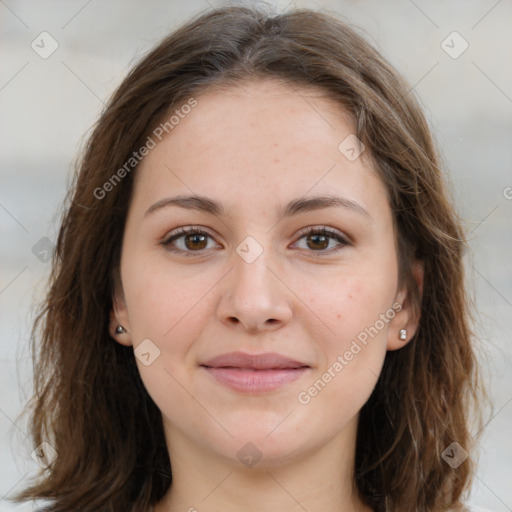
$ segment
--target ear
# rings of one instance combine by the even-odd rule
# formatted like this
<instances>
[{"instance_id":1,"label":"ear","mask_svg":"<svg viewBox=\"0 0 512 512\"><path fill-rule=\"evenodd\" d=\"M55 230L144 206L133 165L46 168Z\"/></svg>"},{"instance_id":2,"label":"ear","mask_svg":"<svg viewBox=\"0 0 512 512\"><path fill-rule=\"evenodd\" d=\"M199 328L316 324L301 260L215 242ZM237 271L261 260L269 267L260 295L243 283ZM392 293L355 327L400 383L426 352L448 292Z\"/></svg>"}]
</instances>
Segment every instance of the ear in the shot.
<instances>
[{"instance_id":1,"label":"ear","mask_svg":"<svg viewBox=\"0 0 512 512\"><path fill-rule=\"evenodd\" d=\"M397 307L394 311L398 311L390 323L388 331L387 350L397 350L404 347L413 337L416 333L418 328L420 317L420 310L416 311L411 297L404 285L404 288L400 290L396 297L395 304L401 304L401 310ZM424 266L422 261L414 261L413 266L412 273L419 290L420 298L423 292L424 274ZM407 330L405 339L400 339L400 331L403 329Z\"/></svg>"},{"instance_id":2,"label":"ear","mask_svg":"<svg viewBox=\"0 0 512 512\"><path fill-rule=\"evenodd\" d=\"M113 295L112 302L112 310L110 311L109 332L111 337L119 343L125 346L132 346L131 330L126 306L123 292L119 290L119 287L115 287L117 288ZM118 326L122 326L126 332L118 333L117 330Z\"/></svg>"}]
</instances>

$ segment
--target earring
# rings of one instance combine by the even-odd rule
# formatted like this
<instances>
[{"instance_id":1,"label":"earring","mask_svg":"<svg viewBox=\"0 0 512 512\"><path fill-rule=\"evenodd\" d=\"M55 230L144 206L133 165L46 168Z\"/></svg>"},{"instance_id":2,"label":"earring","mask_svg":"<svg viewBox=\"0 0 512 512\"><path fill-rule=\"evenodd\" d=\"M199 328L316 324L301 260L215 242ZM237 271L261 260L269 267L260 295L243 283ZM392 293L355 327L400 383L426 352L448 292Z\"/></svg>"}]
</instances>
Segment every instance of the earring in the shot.
<instances>
[{"instance_id":1,"label":"earring","mask_svg":"<svg viewBox=\"0 0 512 512\"><path fill-rule=\"evenodd\" d=\"M115 332L118 334L123 334L127 332L125 328L123 326L119 325L116 328Z\"/></svg>"},{"instance_id":2,"label":"earring","mask_svg":"<svg viewBox=\"0 0 512 512\"><path fill-rule=\"evenodd\" d=\"M399 339L403 341L407 339L407 330L405 329L401 329L399 332Z\"/></svg>"}]
</instances>

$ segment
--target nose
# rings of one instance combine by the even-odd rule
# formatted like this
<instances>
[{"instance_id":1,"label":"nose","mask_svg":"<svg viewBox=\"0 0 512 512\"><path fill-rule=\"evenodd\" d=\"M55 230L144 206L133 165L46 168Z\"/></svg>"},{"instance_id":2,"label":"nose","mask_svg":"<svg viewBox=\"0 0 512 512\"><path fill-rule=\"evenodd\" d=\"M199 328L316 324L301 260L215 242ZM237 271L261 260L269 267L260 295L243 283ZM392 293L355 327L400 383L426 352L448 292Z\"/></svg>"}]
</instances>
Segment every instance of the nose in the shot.
<instances>
[{"instance_id":1,"label":"nose","mask_svg":"<svg viewBox=\"0 0 512 512\"><path fill-rule=\"evenodd\" d=\"M223 285L217 313L220 321L232 328L237 328L244 332L257 333L255 332L276 330L289 322L292 317L292 301L293 294L286 285L286 280L276 261L270 257L270 251L265 250L256 260L249 263L237 254L234 254L233 261L234 268L227 275Z\"/></svg>"}]
</instances>

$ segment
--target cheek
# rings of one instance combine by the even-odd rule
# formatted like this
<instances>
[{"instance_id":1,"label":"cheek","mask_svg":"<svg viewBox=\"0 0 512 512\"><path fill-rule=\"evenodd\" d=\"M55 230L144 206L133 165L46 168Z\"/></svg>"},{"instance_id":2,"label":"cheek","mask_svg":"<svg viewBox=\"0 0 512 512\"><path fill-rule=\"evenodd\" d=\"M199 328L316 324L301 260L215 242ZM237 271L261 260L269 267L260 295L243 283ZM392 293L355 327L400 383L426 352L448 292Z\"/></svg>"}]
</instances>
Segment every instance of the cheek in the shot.
<instances>
[{"instance_id":1,"label":"cheek","mask_svg":"<svg viewBox=\"0 0 512 512\"><path fill-rule=\"evenodd\" d=\"M333 332L327 335L317 333L313 338L319 353L319 365L312 380L306 383L298 395L297 400L312 432L328 428L329 432L333 435L345 426L348 421L356 415L372 393L382 368L386 352L387 333L390 319L395 315L391 307L393 302L393 280L383 279L381 285L376 286L375 276L369 273L342 277L333 283L328 294L321 294L323 287L310 288L312 302L321 317Z\"/></svg>"},{"instance_id":2,"label":"cheek","mask_svg":"<svg viewBox=\"0 0 512 512\"><path fill-rule=\"evenodd\" d=\"M341 267L329 281L311 279L304 287L302 293L310 299L309 305L328 329L323 327L319 330L310 328L310 334L318 350L320 364L311 388L303 389L304 393L302 403L315 402L314 409L321 404L328 409L318 408L318 414L329 415L336 424L337 419L350 417L358 411L369 397L380 373L385 356L389 324L395 314L393 308L396 286L397 268L392 257L386 259L370 257L360 259L357 264ZM328 404L339 403L339 408L329 409ZM316 327L320 323L315 321Z\"/></svg>"},{"instance_id":3,"label":"cheek","mask_svg":"<svg viewBox=\"0 0 512 512\"><path fill-rule=\"evenodd\" d=\"M190 398L179 384L189 382L193 376L197 361L195 345L206 325L212 316L212 295L207 292L213 289L219 279L218 275L189 269L187 274L164 259L143 266L137 264L137 257L126 261L125 272L125 294L133 341L135 350L143 340L149 339L155 345L158 356L151 365L147 366L137 359L140 375L149 393L157 404L165 409L171 395L173 404L178 410L190 403Z\"/></svg>"},{"instance_id":4,"label":"cheek","mask_svg":"<svg viewBox=\"0 0 512 512\"><path fill-rule=\"evenodd\" d=\"M141 378L147 391L164 415L171 418L178 423L177 411L191 410L191 415L186 416L186 421L182 428L199 428L203 412L191 398L187 391L194 365L192 348L199 337L204 325L203 320L208 318L208 299L204 293L213 286L199 276L191 276L185 277L175 272L167 262L156 262L142 266L137 264L137 258L133 258L124 266L124 289L133 340L134 350L144 340L149 339L156 347L157 357L147 366L138 357L136 361ZM199 424L195 425L197 416Z\"/></svg>"},{"instance_id":5,"label":"cheek","mask_svg":"<svg viewBox=\"0 0 512 512\"><path fill-rule=\"evenodd\" d=\"M184 276L179 273L179 269L170 265L167 261L147 263L143 266L137 264L137 258L134 258L125 265L124 289L128 312L133 333L136 338L145 337L154 338L160 342L164 339L174 339L176 332L193 329L198 324L197 320L198 314L197 309L209 288L208 281L197 275Z\"/></svg>"},{"instance_id":6,"label":"cheek","mask_svg":"<svg viewBox=\"0 0 512 512\"><path fill-rule=\"evenodd\" d=\"M307 280L301 279L304 283L301 293L303 297L307 297L306 305L313 311L318 319L317 325L323 323L322 332L327 334L326 340L337 347L341 347L366 329L374 325L392 306L396 288L396 267L380 268L376 265L368 264L358 268L354 266L342 268L335 273L331 273L328 279L323 280L313 277ZM379 321L379 330L386 331Z\"/></svg>"}]
</instances>

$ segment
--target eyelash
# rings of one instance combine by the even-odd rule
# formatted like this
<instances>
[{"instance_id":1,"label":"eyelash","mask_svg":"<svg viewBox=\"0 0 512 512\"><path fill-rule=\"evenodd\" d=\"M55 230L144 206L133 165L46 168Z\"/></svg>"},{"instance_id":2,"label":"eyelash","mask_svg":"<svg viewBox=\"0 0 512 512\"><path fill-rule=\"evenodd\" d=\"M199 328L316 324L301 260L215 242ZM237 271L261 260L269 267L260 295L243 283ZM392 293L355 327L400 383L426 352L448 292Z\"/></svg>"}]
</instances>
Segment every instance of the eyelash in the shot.
<instances>
[{"instance_id":1,"label":"eyelash","mask_svg":"<svg viewBox=\"0 0 512 512\"><path fill-rule=\"evenodd\" d=\"M174 253L179 253L188 257L200 256L212 249L205 249L197 251L185 251L181 249L176 249L171 246L172 242L186 235L192 235L197 234L206 235L213 239L212 235L203 229L198 227L188 227L186 228L178 228L177 231L160 243L167 250ZM308 251L316 256L321 256L325 254L329 255L342 249L343 247L352 245L350 241L338 232L327 227L320 228L309 228L301 233L298 240L311 235L322 235L338 241L339 245L328 250Z\"/></svg>"}]
</instances>

